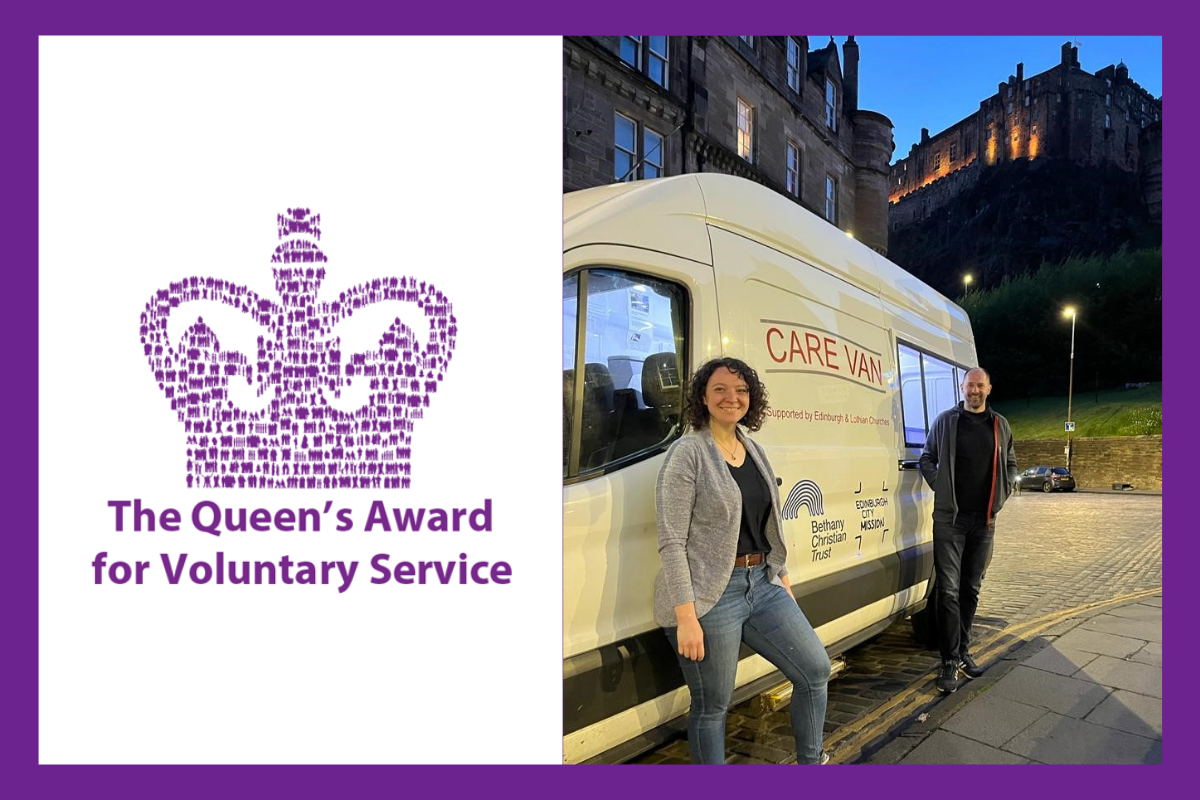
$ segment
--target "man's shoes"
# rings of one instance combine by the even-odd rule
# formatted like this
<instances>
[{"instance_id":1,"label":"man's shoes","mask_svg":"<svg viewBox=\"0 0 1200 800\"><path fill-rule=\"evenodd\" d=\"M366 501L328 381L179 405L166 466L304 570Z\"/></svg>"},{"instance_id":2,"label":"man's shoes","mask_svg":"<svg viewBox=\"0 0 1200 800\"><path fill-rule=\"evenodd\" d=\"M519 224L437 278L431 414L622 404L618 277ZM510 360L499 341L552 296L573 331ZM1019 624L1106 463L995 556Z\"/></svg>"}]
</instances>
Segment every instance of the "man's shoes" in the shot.
<instances>
[{"instance_id":1,"label":"man's shoes","mask_svg":"<svg viewBox=\"0 0 1200 800\"><path fill-rule=\"evenodd\" d=\"M958 673L959 667L958 662L952 659L942 660L942 662L936 682L936 687L938 691L944 694L949 694L955 692L958 687Z\"/></svg>"},{"instance_id":2,"label":"man's shoes","mask_svg":"<svg viewBox=\"0 0 1200 800\"><path fill-rule=\"evenodd\" d=\"M959 670L969 679L973 679L979 677L984 673L984 669L978 666L973 659L968 653L962 652L959 658Z\"/></svg>"},{"instance_id":3,"label":"man's shoes","mask_svg":"<svg viewBox=\"0 0 1200 800\"><path fill-rule=\"evenodd\" d=\"M820 759L818 763L821 765L829 764L830 760L830 755L828 751L822 751Z\"/></svg>"}]
</instances>

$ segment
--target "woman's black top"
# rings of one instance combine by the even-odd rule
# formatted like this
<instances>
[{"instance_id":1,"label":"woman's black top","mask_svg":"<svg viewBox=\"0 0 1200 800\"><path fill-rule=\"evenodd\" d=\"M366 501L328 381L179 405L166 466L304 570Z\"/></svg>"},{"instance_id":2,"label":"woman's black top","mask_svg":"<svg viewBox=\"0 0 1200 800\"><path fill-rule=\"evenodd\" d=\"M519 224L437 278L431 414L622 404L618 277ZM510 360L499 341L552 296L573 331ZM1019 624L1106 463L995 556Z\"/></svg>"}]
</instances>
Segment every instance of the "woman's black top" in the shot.
<instances>
[{"instance_id":1,"label":"woman's black top","mask_svg":"<svg viewBox=\"0 0 1200 800\"><path fill-rule=\"evenodd\" d=\"M765 534L765 529L771 508L771 499L769 488L757 467L747 453L743 464L738 468L726 462L742 496L742 515L737 552L738 556L753 553L769 553L771 549Z\"/></svg>"}]
</instances>

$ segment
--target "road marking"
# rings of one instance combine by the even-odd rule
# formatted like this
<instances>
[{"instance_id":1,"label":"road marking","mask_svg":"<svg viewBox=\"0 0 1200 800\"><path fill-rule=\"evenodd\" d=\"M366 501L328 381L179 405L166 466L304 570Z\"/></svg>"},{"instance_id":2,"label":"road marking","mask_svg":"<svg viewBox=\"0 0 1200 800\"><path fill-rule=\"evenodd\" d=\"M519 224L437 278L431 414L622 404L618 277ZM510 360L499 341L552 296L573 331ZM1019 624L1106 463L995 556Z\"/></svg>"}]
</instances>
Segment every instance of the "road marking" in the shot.
<instances>
[{"instance_id":1,"label":"road marking","mask_svg":"<svg viewBox=\"0 0 1200 800\"><path fill-rule=\"evenodd\" d=\"M934 705L943 695L936 691L933 678L914 684L859 719L838 729L825 743L826 749L831 750L831 763L846 763L861 755L862 748L873 741L880 735L910 719L924 705ZM1099 601L1044 615L995 632L981 644L979 661L985 663L994 655L1011 649L1018 639L1026 643L1025 637L1032 638L1065 619L1084 612L1159 594L1163 591L1161 587L1131 593L1107 600ZM926 675L932 676L936 671L936 667Z\"/></svg>"}]
</instances>

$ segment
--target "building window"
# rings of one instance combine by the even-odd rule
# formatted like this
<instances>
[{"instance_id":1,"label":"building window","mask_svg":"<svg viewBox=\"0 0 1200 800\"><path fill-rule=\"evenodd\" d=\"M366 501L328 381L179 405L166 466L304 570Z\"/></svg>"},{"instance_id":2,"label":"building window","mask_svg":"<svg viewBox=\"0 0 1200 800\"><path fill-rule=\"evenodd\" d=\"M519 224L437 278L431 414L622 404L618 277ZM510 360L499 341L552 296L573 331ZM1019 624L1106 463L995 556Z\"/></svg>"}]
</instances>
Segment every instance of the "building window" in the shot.
<instances>
[{"instance_id":1,"label":"building window","mask_svg":"<svg viewBox=\"0 0 1200 800\"><path fill-rule=\"evenodd\" d=\"M949 164L953 164L958 158L958 147L957 143L951 143L949 149Z\"/></svg>"},{"instance_id":2,"label":"building window","mask_svg":"<svg viewBox=\"0 0 1200 800\"><path fill-rule=\"evenodd\" d=\"M645 74L654 82L664 88L668 88L669 73L668 36L622 36L620 44L620 58L636 70Z\"/></svg>"},{"instance_id":3,"label":"building window","mask_svg":"<svg viewBox=\"0 0 1200 800\"><path fill-rule=\"evenodd\" d=\"M636 144L637 140L637 122L616 112L615 117L614 181L633 180L635 176L634 166L637 162Z\"/></svg>"},{"instance_id":4,"label":"building window","mask_svg":"<svg viewBox=\"0 0 1200 800\"><path fill-rule=\"evenodd\" d=\"M799 46L795 38L791 37L787 37L787 79L788 85L794 92L800 92L800 71Z\"/></svg>"},{"instance_id":5,"label":"building window","mask_svg":"<svg viewBox=\"0 0 1200 800\"><path fill-rule=\"evenodd\" d=\"M640 71L642 63L642 36L621 36L620 57L635 69Z\"/></svg>"},{"instance_id":6,"label":"building window","mask_svg":"<svg viewBox=\"0 0 1200 800\"><path fill-rule=\"evenodd\" d=\"M934 171L936 172L941 170L942 162L942 153L939 151L934 153Z\"/></svg>"},{"instance_id":7,"label":"building window","mask_svg":"<svg viewBox=\"0 0 1200 800\"><path fill-rule=\"evenodd\" d=\"M788 193L795 197L800 197L800 150L798 145L793 141L789 140L787 143L786 164L786 188Z\"/></svg>"},{"instance_id":8,"label":"building window","mask_svg":"<svg viewBox=\"0 0 1200 800\"><path fill-rule=\"evenodd\" d=\"M1030 105L1030 97L1029 95L1025 95L1024 100L1024 105L1027 107L1031 106Z\"/></svg>"},{"instance_id":9,"label":"building window","mask_svg":"<svg viewBox=\"0 0 1200 800\"><path fill-rule=\"evenodd\" d=\"M1105 115L1105 129L1111 129L1111 115L1107 113Z\"/></svg>"},{"instance_id":10,"label":"building window","mask_svg":"<svg viewBox=\"0 0 1200 800\"><path fill-rule=\"evenodd\" d=\"M836 179L827 174L825 184L825 218L833 224L837 225L837 183Z\"/></svg>"},{"instance_id":11,"label":"building window","mask_svg":"<svg viewBox=\"0 0 1200 800\"><path fill-rule=\"evenodd\" d=\"M754 108L738 97L737 116L737 149L738 155L753 164L753 118Z\"/></svg>"},{"instance_id":12,"label":"building window","mask_svg":"<svg viewBox=\"0 0 1200 800\"><path fill-rule=\"evenodd\" d=\"M1013 105L1012 102L1008 102L1007 105L1007 113L1011 114L1013 109Z\"/></svg>"},{"instance_id":13,"label":"building window","mask_svg":"<svg viewBox=\"0 0 1200 800\"><path fill-rule=\"evenodd\" d=\"M825 114L827 127L831 130L836 131L837 127L836 100L836 89L832 80L827 78L826 82L825 97Z\"/></svg>"},{"instance_id":14,"label":"building window","mask_svg":"<svg viewBox=\"0 0 1200 800\"><path fill-rule=\"evenodd\" d=\"M754 48L754 44L755 36L739 36L738 39L752 49Z\"/></svg>"},{"instance_id":15,"label":"building window","mask_svg":"<svg viewBox=\"0 0 1200 800\"><path fill-rule=\"evenodd\" d=\"M643 178L648 179L664 176L664 155L665 145L664 136L616 112L615 117L614 158L614 180L618 182ZM638 150L639 136L639 127L641 127L641 151Z\"/></svg>"},{"instance_id":16,"label":"building window","mask_svg":"<svg viewBox=\"0 0 1200 800\"><path fill-rule=\"evenodd\" d=\"M642 166L642 177L646 179L656 178L664 175L663 168L664 137L649 128L643 128L643 144L644 160Z\"/></svg>"},{"instance_id":17,"label":"building window","mask_svg":"<svg viewBox=\"0 0 1200 800\"><path fill-rule=\"evenodd\" d=\"M648 73L651 80L664 88L668 88L668 67L669 63L668 46L668 36L648 36Z\"/></svg>"},{"instance_id":18,"label":"building window","mask_svg":"<svg viewBox=\"0 0 1200 800\"><path fill-rule=\"evenodd\" d=\"M1112 101L1112 95L1107 93L1105 99L1106 107L1111 107Z\"/></svg>"}]
</instances>

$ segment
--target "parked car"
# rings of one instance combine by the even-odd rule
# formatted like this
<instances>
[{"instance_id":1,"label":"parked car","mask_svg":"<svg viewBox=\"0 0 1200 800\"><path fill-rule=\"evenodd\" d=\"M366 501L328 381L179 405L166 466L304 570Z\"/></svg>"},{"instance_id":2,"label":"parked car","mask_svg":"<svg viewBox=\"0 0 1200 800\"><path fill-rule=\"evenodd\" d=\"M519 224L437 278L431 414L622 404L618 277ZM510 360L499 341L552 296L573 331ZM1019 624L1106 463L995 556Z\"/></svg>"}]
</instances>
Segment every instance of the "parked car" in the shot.
<instances>
[{"instance_id":1,"label":"parked car","mask_svg":"<svg viewBox=\"0 0 1200 800\"><path fill-rule=\"evenodd\" d=\"M1019 490L1040 490L1048 493L1056 490L1073 491L1076 487L1075 479L1066 468L1042 465L1029 468L1018 477L1017 486Z\"/></svg>"}]
</instances>

